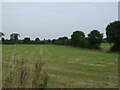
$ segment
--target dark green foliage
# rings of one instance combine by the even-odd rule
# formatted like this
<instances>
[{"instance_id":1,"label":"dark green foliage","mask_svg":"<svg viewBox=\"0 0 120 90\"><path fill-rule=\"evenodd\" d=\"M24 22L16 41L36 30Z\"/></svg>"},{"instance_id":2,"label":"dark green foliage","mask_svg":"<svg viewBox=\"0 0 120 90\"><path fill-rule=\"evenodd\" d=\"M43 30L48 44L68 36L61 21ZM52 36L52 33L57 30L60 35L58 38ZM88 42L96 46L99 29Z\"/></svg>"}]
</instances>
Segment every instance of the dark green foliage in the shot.
<instances>
[{"instance_id":1,"label":"dark green foliage","mask_svg":"<svg viewBox=\"0 0 120 90\"><path fill-rule=\"evenodd\" d=\"M89 33L87 38L86 36L85 38L85 36L84 32L80 31L77 31L73 32L72 36L71 34L71 38L65 37L67 36L61 37L57 39L49 40L51 39L46 40L46 39L40 41L40 40L41 39L37 38L34 40L29 40L31 39L27 37L22 40L18 40L18 38L19 34L15 33L11 34L10 36L10 40L4 40L6 39L2 38L2 44L48 44L63 45L68 45L76 47L86 48L93 49L100 49L100 45L101 43L105 43L107 42L111 44L112 43L114 43L114 45L115 46L111 47L111 51L119 51L120 45L120 21L116 21L114 22L109 24L106 28L106 32L107 38L104 38L103 40L103 34L98 31L99 30L94 30ZM4 33L0 32L0 36L4 36Z\"/></svg>"},{"instance_id":2,"label":"dark green foliage","mask_svg":"<svg viewBox=\"0 0 120 90\"><path fill-rule=\"evenodd\" d=\"M35 41L36 44L40 44L40 39L38 38L36 38Z\"/></svg>"},{"instance_id":3,"label":"dark green foliage","mask_svg":"<svg viewBox=\"0 0 120 90\"><path fill-rule=\"evenodd\" d=\"M6 39L5 38L2 42L2 44L15 44L15 43L10 40ZM17 40L16 43L17 44L23 44L23 40Z\"/></svg>"},{"instance_id":4,"label":"dark green foliage","mask_svg":"<svg viewBox=\"0 0 120 90\"><path fill-rule=\"evenodd\" d=\"M81 42L85 37L84 32L80 31L76 31L72 33L74 34L71 35L71 39L72 41L71 42L73 46L77 47L81 46Z\"/></svg>"},{"instance_id":5,"label":"dark green foliage","mask_svg":"<svg viewBox=\"0 0 120 90\"><path fill-rule=\"evenodd\" d=\"M47 40L45 38L43 41L43 44L47 44Z\"/></svg>"},{"instance_id":6,"label":"dark green foliage","mask_svg":"<svg viewBox=\"0 0 120 90\"><path fill-rule=\"evenodd\" d=\"M68 43L68 38L66 37L61 37L59 38L57 43L59 44L57 45L67 45Z\"/></svg>"},{"instance_id":7,"label":"dark green foliage","mask_svg":"<svg viewBox=\"0 0 120 90\"><path fill-rule=\"evenodd\" d=\"M100 49L100 43L102 43L103 39L103 34L101 33L97 30L94 30L92 31L88 34L89 46L90 49Z\"/></svg>"},{"instance_id":8,"label":"dark green foliage","mask_svg":"<svg viewBox=\"0 0 120 90\"><path fill-rule=\"evenodd\" d=\"M18 38L18 37L21 35L17 33L13 33L11 34L10 35L10 39L13 44L17 44Z\"/></svg>"},{"instance_id":9,"label":"dark green foliage","mask_svg":"<svg viewBox=\"0 0 120 90\"><path fill-rule=\"evenodd\" d=\"M52 44L61 45L69 45L69 41L68 37L61 37L57 39L54 39L52 40Z\"/></svg>"},{"instance_id":10,"label":"dark green foliage","mask_svg":"<svg viewBox=\"0 0 120 90\"><path fill-rule=\"evenodd\" d=\"M70 39L68 39L68 45L72 45L72 40Z\"/></svg>"},{"instance_id":11,"label":"dark green foliage","mask_svg":"<svg viewBox=\"0 0 120 90\"><path fill-rule=\"evenodd\" d=\"M87 38L83 38L80 43L80 47L84 48L88 48L89 46L88 47L89 43L89 42Z\"/></svg>"},{"instance_id":12,"label":"dark green foliage","mask_svg":"<svg viewBox=\"0 0 120 90\"><path fill-rule=\"evenodd\" d=\"M2 44L12 44L11 40L5 39L7 40L2 41Z\"/></svg>"},{"instance_id":13,"label":"dark green foliage","mask_svg":"<svg viewBox=\"0 0 120 90\"><path fill-rule=\"evenodd\" d=\"M67 37L63 37L62 40L62 45L68 45L68 38Z\"/></svg>"},{"instance_id":14,"label":"dark green foliage","mask_svg":"<svg viewBox=\"0 0 120 90\"><path fill-rule=\"evenodd\" d=\"M102 42L104 43L107 43L106 37L105 39L104 37Z\"/></svg>"},{"instance_id":15,"label":"dark green foliage","mask_svg":"<svg viewBox=\"0 0 120 90\"><path fill-rule=\"evenodd\" d=\"M40 41L40 39L38 38L36 38L35 41Z\"/></svg>"},{"instance_id":16,"label":"dark green foliage","mask_svg":"<svg viewBox=\"0 0 120 90\"><path fill-rule=\"evenodd\" d=\"M23 40L19 40L18 39L17 44L23 44Z\"/></svg>"},{"instance_id":17,"label":"dark green foliage","mask_svg":"<svg viewBox=\"0 0 120 90\"><path fill-rule=\"evenodd\" d=\"M52 42L49 38L47 41L47 44L52 44Z\"/></svg>"},{"instance_id":18,"label":"dark green foliage","mask_svg":"<svg viewBox=\"0 0 120 90\"><path fill-rule=\"evenodd\" d=\"M120 46L116 45L118 44L113 44L113 45L110 49L109 51L112 52L110 51L116 52L120 52Z\"/></svg>"},{"instance_id":19,"label":"dark green foliage","mask_svg":"<svg viewBox=\"0 0 120 90\"><path fill-rule=\"evenodd\" d=\"M111 44L112 43L114 43L114 46L110 49L113 51L119 51L120 45L120 21L116 21L111 23L106 27L106 30L107 42Z\"/></svg>"},{"instance_id":20,"label":"dark green foliage","mask_svg":"<svg viewBox=\"0 0 120 90\"><path fill-rule=\"evenodd\" d=\"M57 44L57 39L53 39L52 42L52 44Z\"/></svg>"},{"instance_id":21,"label":"dark green foliage","mask_svg":"<svg viewBox=\"0 0 120 90\"><path fill-rule=\"evenodd\" d=\"M2 41L5 41L5 38L2 37Z\"/></svg>"},{"instance_id":22,"label":"dark green foliage","mask_svg":"<svg viewBox=\"0 0 120 90\"><path fill-rule=\"evenodd\" d=\"M0 32L0 43L1 45L3 40L4 42L4 38L1 36L4 36L4 33Z\"/></svg>"},{"instance_id":23,"label":"dark green foliage","mask_svg":"<svg viewBox=\"0 0 120 90\"><path fill-rule=\"evenodd\" d=\"M4 33L0 32L0 37L5 36Z\"/></svg>"},{"instance_id":24,"label":"dark green foliage","mask_svg":"<svg viewBox=\"0 0 120 90\"><path fill-rule=\"evenodd\" d=\"M30 38L26 37L25 39L24 37L23 43L26 44L30 44Z\"/></svg>"}]
</instances>

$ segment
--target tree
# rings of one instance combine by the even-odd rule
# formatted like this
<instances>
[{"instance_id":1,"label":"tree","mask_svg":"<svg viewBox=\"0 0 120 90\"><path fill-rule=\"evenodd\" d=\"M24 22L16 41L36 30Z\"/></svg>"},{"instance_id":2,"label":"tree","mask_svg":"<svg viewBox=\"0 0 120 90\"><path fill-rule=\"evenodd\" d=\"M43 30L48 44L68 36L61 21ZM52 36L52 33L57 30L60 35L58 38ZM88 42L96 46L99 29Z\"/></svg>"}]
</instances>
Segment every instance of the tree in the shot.
<instances>
[{"instance_id":1,"label":"tree","mask_svg":"<svg viewBox=\"0 0 120 90\"><path fill-rule=\"evenodd\" d=\"M30 44L30 39L31 38L27 37L25 39L24 37L23 43L26 44Z\"/></svg>"},{"instance_id":2,"label":"tree","mask_svg":"<svg viewBox=\"0 0 120 90\"><path fill-rule=\"evenodd\" d=\"M107 43L106 38L103 38L103 43Z\"/></svg>"},{"instance_id":3,"label":"tree","mask_svg":"<svg viewBox=\"0 0 120 90\"><path fill-rule=\"evenodd\" d=\"M107 39L106 39L108 43L111 43L109 44L113 43L114 44L112 48L110 49L113 51L120 51L120 21L116 21L111 23L106 27L106 33Z\"/></svg>"},{"instance_id":4,"label":"tree","mask_svg":"<svg viewBox=\"0 0 120 90\"><path fill-rule=\"evenodd\" d=\"M0 32L0 39L0 43L3 43L1 41L3 41L2 38L3 40L2 36L4 36L4 33Z\"/></svg>"},{"instance_id":5,"label":"tree","mask_svg":"<svg viewBox=\"0 0 120 90\"><path fill-rule=\"evenodd\" d=\"M36 38L35 41L38 42L41 40L38 38Z\"/></svg>"},{"instance_id":6,"label":"tree","mask_svg":"<svg viewBox=\"0 0 120 90\"><path fill-rule=\"evenodd\" d=\"M0 32L0 37L4 36L4 33Z\"/></svg>"},{"instance_id":7,"label":"tree","mask_svg":"<svg viewBox=\"0 0 120 90\"><path fill-rule=\"evenodd\" d=\"M52 42L49 38L47 41L47 44L52 44Z\"/></svg>"},{"instance_id":8,"label":"tree","mask_svg":"<svg viewBox=\"0 0 120 90\"><path fill-rule=\"evenodd\" d=\"M58 39L53 39L52 42L52 44L56 44L57 40Z\"/></svg>"},{"instance_id":9,"label":"tree","mask_svg":"<svg viewBox=\"0 0 120 90\"><path fill-rule=\"evenodd\" d=\"M80 46L80 42L85 38L84 32L80 31L77 31L73 32L72 36L71 34L72 45L76 47L76 46Z\"/></svg>"},{"instance_id":10,"label":"tree","mask_svg":"<svg viewBox=\"0 0 120 90\"><path fill-rule=\"evenodd\" d=\"M1 37L3 38L0 40L5 41L5 38Z\"/></svg>"},{"instance_id":11,"label":"tree","mask_svg":"<svg viewBox=\"0 0 120 90\"><path fill-rule=\"evenodd\" d=\"M68 37L64 36L64 37L57 38L59 39L56 41L56 44L61 45L68 45Z\"/></svg>"},{"instance_id":12,"label":"tree","mask_svg":"<svg viewBox=\"0 0 120 90\"><path fill-rule=\"evenodd\" d=\"M70 39L72 38L68 39L68 41L67 45L72 45L71 42L73 41Z\"/></svg>"},{"instance_id":13,"label":"tree","mask_svg":"<svg viewBox=\"0 0 120 90\"><path fill-rule=\"evenodd\" d=\"M10 35L10 39L12 42L12 43L16 44L18 40L18 37L21 35L17 33L13 33L11 34Z\"/></svg>"},{"instance_id":14,"label":"tree","mask_svg":"<svg viewBox=\"0 0 120 90\"><path fill-rule=\"evenodd\" d=\"M80 46L83 48L88 48L89 47L89 43L88 38L85 38L81 40L81 42Z\"/></svg>"},{"instance_id":15,"label":"tree","mask_svg":"<svg viewBox=\"0 0 120 90\"><path fill-rule=\"evenodd\" d=\"M101 33L97 30L95 30L91 31L88 35L89 47L89 48L94 49L100 49L100 43L102 43L103 39L103 33Z\"/></svg>"},{"instance_id":16,"label":"tree","mask_svg":"<svg viewBox=\"0 0 120 90\"><path fill-rule=\"evenodd\" d=\"M62 40L64 38L61 37L59 38L58 39L58 45L63 45Z\"/></svg>"},{"instance_id":17,"label":"tree","mask_svg":"<svg viewBox=\"0 0 120 90\"><path fill-rule=\"evenodd\" d=\"M40 39L38 38L36 38L35 41L36 44L39 44L40 43Z\"/></svg>"},{"instance_id":18,"label":"tree","mask_svg":"<svg viewBox=\"0 0 120 90\"><path fill-rule=\"evenodd\" d=\"M43 41L43 44L47 44L47 40L45 38Z\"/></svg>"},{"instance_id":19,"label":"tree","mask_svg":"<svg viewBox=\"0 0 120 90\"><path fill-rule=\"evenodd\" d=\"M62 39L63 45L68 45L68 37L63 37L63 41Z\"/></svg>"}]
</instances>

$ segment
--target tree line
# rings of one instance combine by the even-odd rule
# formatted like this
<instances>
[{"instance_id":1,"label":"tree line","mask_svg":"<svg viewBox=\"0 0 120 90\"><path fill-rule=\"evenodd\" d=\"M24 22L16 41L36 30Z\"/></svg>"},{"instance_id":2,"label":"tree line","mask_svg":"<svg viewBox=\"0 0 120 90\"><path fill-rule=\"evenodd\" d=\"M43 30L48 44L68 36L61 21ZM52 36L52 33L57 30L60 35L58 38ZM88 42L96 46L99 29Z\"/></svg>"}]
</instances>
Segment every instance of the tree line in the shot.
<instances>
[{"instance_id":1,"label":"tree line","mask_svg":"<svg viewBox=\"0 0 120 90\"><path fill-rule=\"evenodd\" d=\"M99 49L97 50L101 49L100 46L101 43L107 42L111 44L112 43L113 43L113 47L111 47L111 51L119 51L120 49L120 21L113 21L115 22L111 22L108 26L107 24L106 31L106 36L108 37L104 38L103 37L103 33L100 33L99 30L93 30L89 33L87 37L85 37L85 35L83 31L79 31L79 30L73 32L70 39L69 38L65 36L66 37L60 37L57 39L49 40L51 39L45 40L47 39L41 40L38 38L37 38L34 40L32 40L28 37L26 37L22 40L19 39L20 34L16 33L14 33L10 34L10 39L6 39L2 36L4 36L4 33L0 32L0 37L2 37L1 40L2 40L2 44L48 44L63 45L68 45L76 47L86 48L93 49Z\"/></svg>"}]
</instances>

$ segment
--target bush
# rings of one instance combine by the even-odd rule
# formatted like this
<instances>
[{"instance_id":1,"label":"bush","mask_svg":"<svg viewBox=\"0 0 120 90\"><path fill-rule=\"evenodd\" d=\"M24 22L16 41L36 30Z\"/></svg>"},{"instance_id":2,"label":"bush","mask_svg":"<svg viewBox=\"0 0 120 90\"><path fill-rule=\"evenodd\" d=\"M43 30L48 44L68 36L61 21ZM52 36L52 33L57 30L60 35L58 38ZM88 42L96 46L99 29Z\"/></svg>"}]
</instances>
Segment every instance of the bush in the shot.
<instances>
[{"instance_id":1,"label":"bush","mask_svg":"<svg viewBox=\"0 0 120 90\"><path fill-rule=\"evenodd\" d=\"M95 49L100 50L101 49L99 44L92 44L94 45L90 44L89 45L89 49Z\"/></svg>"},{"instance_id":2,"label":"bush","mask_svg":"<svg viewBox=\"0 0 120 90\"><path fill-rule=\"evenodd\" d=\"M80 46L80 47L84 48L88 48L89 43L87 38L85 38L81 41Z\"/></svg>"},{"instance_id":3,"label":"bush","mask_svg":"<svg viewBox=\"0 0 120 90\"><path fill-rule=\"evenodd\" d=\"M114 44L110 49L110 51L115 52L120 52L120 47L118 45Z\"/></svg>"}]
</instances>

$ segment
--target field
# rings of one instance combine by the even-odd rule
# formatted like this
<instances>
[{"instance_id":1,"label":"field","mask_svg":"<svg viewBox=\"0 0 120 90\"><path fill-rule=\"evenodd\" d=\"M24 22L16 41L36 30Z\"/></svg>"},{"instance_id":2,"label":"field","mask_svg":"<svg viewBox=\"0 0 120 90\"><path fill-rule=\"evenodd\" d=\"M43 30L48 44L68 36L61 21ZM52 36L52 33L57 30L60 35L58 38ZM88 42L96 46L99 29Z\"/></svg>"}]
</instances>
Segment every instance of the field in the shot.
<instances>
[{"instance_id":1,"label":"field","mask_svg":"<svg viewBox=\"0 0 120 90\"><path fill-rule=\"evenodd\" d=\"M117 75L118 71L118 55L114 53L109 53L104 51L90 50L78 48L74 48L69 46L65 46L49 45L3 45L2 48L3 75L3 79L5 78L8 73L8 65L11 60L12 60L11 57L18 56L28 59L28 62L25 62L30 66L32 62L39 58L40 58L45 62L45 66L44 64L43 68L49 76L48 83L47 87L50 88L69 88L67 87L74 88L103 88L101 87L109 88L113 88L118 87L118 79ZM103 45L101 46L104 46L104 50L106 50L109 48L105 49L107 47Z\"/></svg>"}]
</instances>

